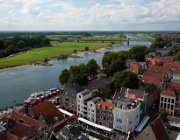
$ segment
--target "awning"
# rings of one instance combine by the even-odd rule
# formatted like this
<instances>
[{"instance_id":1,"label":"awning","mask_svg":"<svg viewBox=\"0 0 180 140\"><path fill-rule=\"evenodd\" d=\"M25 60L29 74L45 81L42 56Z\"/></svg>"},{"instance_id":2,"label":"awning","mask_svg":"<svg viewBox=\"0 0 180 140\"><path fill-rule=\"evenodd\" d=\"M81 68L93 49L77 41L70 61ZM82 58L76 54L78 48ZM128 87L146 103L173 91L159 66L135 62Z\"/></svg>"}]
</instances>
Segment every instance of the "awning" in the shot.
<instances>
[{"instance_id":1,"label":"awning","mask_svg":"<svg viewBox=\"0 0 180 140\"><path fill-rule=\"evenodd\" d=\"M138 126L136 127L135 131L137 132L141 132L143 129L145 125L146 125L150 118L149 116L145 116Z\"/></svg>"},{"instance_id":2,"label":"awning","mask_svg":"<svg viewBox=\"0 0 180 140\"><path fill-rule=\"evenodd\" d=\"M94 127L108 132L112 132L112 129L109 128L98 124L94 123L83 118L80 118L79 116L78 120L89 125Z\"/></svg>"}]
</instances>

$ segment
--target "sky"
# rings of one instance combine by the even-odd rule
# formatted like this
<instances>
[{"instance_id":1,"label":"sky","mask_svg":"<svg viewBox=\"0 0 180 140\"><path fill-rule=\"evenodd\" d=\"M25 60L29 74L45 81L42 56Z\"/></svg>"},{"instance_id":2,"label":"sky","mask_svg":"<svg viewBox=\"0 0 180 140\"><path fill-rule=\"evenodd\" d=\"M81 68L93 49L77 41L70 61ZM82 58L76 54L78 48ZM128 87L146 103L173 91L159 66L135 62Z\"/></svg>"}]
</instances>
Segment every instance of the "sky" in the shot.
<instances>
[{"instance_id":1,"label":"sky","mask_svg":"<svg viewBox=\"0 0 180 140\"><path fill-rule=\"evenodd\" d=\"M80 30L86 31L90 30L97 31L162 31L180 31L180 0L0 0L0 31L82 31Z\"/></svg>"}]
</instances>

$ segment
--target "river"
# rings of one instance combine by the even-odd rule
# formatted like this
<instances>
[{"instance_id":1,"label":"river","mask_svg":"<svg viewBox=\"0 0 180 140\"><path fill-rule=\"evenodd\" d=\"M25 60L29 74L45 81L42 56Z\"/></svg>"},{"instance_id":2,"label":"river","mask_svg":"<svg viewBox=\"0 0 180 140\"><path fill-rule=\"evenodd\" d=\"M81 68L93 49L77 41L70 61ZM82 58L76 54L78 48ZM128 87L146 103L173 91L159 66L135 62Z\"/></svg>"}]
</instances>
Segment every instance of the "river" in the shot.
<instances>
[{"instance_id":1,"label":"river","mask_svg":"<svg viewBox=\"0 0 180 140\"><path fill-rule=\"evenodd\" d=\"M17 103L21 102L27 98L28 98L31 93L41 91L45 91L49 89L50 88L57 87L61 87L60 83L58 82L58 78L60 73L63 69L68 68L72 65L78 65L82 63L87 63L90 59L94 59L101 65L102 58L105 52L108 51L114 51L127 50L131 47L137 45L144 45L149 46L152 44L149 42L130 42L130 46L125 45L127 44L122 44L117 47L112 48L111 50L102 50L97 53L94 53L82 54L80 58L69 58L61 60L57 60L55 59L48 62L53 65L51 66L39 66L25 67L21 67L16 69L5 71L0 72L0 109L7 108L5 107L12 106L16 100L16 104Z\"/></svg>"}]
</instances>

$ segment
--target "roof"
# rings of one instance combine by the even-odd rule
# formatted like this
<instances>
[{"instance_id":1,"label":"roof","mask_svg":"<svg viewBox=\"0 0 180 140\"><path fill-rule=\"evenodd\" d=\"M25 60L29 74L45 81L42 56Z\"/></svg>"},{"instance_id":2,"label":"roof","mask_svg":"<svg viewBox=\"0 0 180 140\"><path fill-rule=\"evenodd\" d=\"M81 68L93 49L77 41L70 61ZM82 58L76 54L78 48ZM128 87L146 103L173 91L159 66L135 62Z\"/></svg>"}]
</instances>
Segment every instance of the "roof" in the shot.
<instances>
[{"instance_id":1,"label":"roof","mask_svg":"<svg viewBox=\"0 0 180 140\"><path fill-rule=\"evenodd\" d=\"M142 66L138 63L135 63L131 64L127 70L135 73L138 74L141 67Z\"/></svg>"},{"instance_id":2,"label":"roof","mask_svg":"<svg viewBox=\"0 0 180 140\"><path fill-rule=\"evenodd\" d=\"M176 96L175 92L168 88L169 89L163 90L161 94L163 95L176 97Z\"/></svg>"},{"instance_id":3,"label":"roof","mask_svg":"<svg viewBox=\"0 0 180 140\"><path fill-rule=\"evenodd\" d=\"M95 97L97 98L93 98L92 100L95 104L100 101L103 100L99 97Z\"/></svg>"},{"instance_id":4,"label":"roof","mask_svg":"<svg viewBox=\"0 0 180 140\"><path fill-rule=\"evenodd\" d=\"M156 63L162 61L160 62L167 63L173 62L174 58L173 56L167 56L161 57L158 56L151 58L147 60L147 64L150 65L156 65Z\"/></svg>"},{"instance_id":5,"label":"roof","mask_svg":"<svg viewBox=\"0 0 180 140\"><path fill-rule=\"evenodd\" d=\"M82 133L79 128L77 124L70 123L68 124L60 130L60 135L59 133L60 136L63 135L70 138L70 139L73 138L75 140L89 140L89 138Z\"/></svg>"},{"instance_id":6,"label":"roof","mask_svg":"<svg viewBox=\"0 0 180 140\"><path fill-rule=\"evenodd\" d=\"M9 130L9 132L18 137L18 139L22 139L22 138L27 137L32 134L29 132L31 131L32 132L30 129L32 128L28 125L19 123L16 123L15 127Z\"/></svg>"},{"instance_id":7,"label":"roof","mask_svg":"<svg viewBox=\"0 0 180 140\"><path fill-rule=\"evenodd\" d=\"M63 113L58 110L59 109L55 107L52 103L48 102L44 102L37 105L34 105L32 108L32 110L36 119L37 119L42 115L48 124L55 124L56 122L64 119Z\"/></svg>"},{"instance_id":8,"label":"roof","mask_svg":"<svg viewBox=\"0 0 180 140\"><path fill-rule=\"evenodd\" d=\"M141 79L143 83L153 84L157 86L159 86L160 85L162 81L161 78L157 78L160 76L156 76L152 74L153 75L148 75L145 73Z\"/></svg>"},{"instance_id":9,"label":"roof","mask_svg":"<svg viewBox=\"0 0 180 140\"><path fill-rule=\"evenodd\" d=\"M159 117L157 118L142 131L135 139L136 140L169 140L169 137L163 123L162 119Z\"/></svg>"},{"instance_id":10,"label":"roof","mask_svg":"<svg viewBox=\"0 0 180 140\"><path fill-rule=\"evenodd\" d=\"M76 99L76 97L77 91L75 89L71 88L65 88L63 92L62 91L61 95L64 95L70 98L72 98Z\"/></svg>"},{"instance_id":11,"label":"roof","mask_svg":"<svg viewBox=\"0 0 180 140\"><path fill-rule=\"evenodd\" d=\"M33 126L37 129L40 129L41 127L41 122L37 120L31 118L26 115L22 114L18 112L13 111L11 117L15 119L15 120L19 120L19 119L23 120L25 124L32 126Z\"/></svg>"},{"instance_id":12,"label":"roof","mask_svg":"<svg viewBox=\"0 0 180 140\"><path fill-rule=\"evenodd\" d=\"M162 119L159 117L155 119L150 125L157 139L158 140L162 140L160 139L165 140L169 140L169 137L163 123Z\"/></svg>"},{"instance_id":13,"label":"roof","mask_svg":"<svg viewBox=\"0 0 180 140\"><path fill-rule=\"evenodd\" d=\"M105 109L109 111L113 111L111 110L113 109L115 105L112 103L105 101L100 101L96 103L96 105L98 108L99 109Z\"/></svg>"},{"instance_id":14,"label":"roof","mask_svg":"<svg viewBox=\"0 0 180 140\"><path fill-rule=\"evenodd\" d=\"M180 83L176 82L171 82L170 87L171 89L176 90L174 91L180 93Z\"/></svg>"},{"instance_id":15,"label":"roof","mask_svg":"<svg viewBox=\"0 0 180 140\"><path fill-rule=\"evenodd\" d=\"M150 118L149 116L145 116L138 126L136 127L135 131L137 132L141 132L143 129L145 125L146 125Z\"/></svg>"},{"instance_id":16,"label":"roof","mask_svg":"<svg viewBox=\"0 0 180 140\"><path fill-rule=\"evenodd\" d=\"M80 93L84 96L90 93L90 91L86 89L80 92Z\"/></svg>"}]
</instances>

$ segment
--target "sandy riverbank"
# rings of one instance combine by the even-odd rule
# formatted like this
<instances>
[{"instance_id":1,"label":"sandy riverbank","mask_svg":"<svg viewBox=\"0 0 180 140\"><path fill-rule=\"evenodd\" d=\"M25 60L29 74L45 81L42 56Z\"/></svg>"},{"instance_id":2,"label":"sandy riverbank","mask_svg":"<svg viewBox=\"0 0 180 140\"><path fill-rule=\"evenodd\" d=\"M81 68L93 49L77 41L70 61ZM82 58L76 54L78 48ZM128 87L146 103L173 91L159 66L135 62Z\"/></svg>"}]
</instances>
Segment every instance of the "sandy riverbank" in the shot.
<instances>
[{"instance_id":1,"label":"sandy riverbank","mask_svg":"<svg viewBox=\"0 0 180 140\"><path fill-rule=\"evenodd\" d=\"M1 67L0 72L6 71L13 70L20 68L24 68L31 67L34 65L27 64L26 65L16 66L12 67L2 68Z\"/></svg>"}]
</instances>

